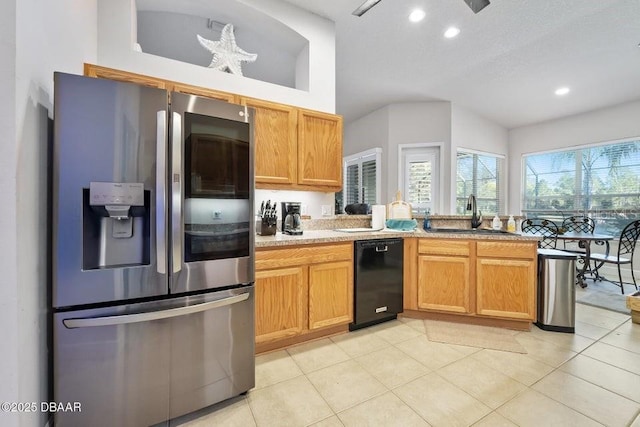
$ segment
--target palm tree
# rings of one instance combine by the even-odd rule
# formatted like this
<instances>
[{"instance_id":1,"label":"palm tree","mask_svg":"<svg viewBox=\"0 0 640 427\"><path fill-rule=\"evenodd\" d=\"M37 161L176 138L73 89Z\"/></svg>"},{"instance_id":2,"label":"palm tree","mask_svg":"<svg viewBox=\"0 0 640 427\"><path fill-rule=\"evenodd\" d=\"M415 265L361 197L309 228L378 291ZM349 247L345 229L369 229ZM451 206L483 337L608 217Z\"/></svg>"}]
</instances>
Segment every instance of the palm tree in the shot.
<instances>
[{"instance_id":1,"label":"palm tree","mask_svg":"<svg viewBox=\"0 0 640 427\"><path fill-rule=\"evenodd\" d=\"M606 159L609 176L613 178L618 176L619 168L623 159L628 158L640 151L640 142L636 141L627 142L584 149L561 152L555 154L552 162L555 169L560 169L560 166L568 161L579 159L581 163L582 171L582 191L580 192L583 196L580 204L576 203L575 207L580 207L586 212L591 209L591 203L594 180L594 168L600 159Z\"/></svg>"},{"instance_id":2,"label":"palm tree","mask_svg":"<svg viewBox=\"0 0 640 427\"><path fill-rule=\"evenodd\" d=\"M621 165L622 159L631 157L635 153L640 151L639 143L634 141L624 143L602 146L582 150L583 186L583 191L584 197L582 207L587 212L591 207L591 202L593 183L593 169L598 160L605 158L607 161L608 173L611 178L617 177L619 172L619 166Z\"/></svg>"}]
</instances>

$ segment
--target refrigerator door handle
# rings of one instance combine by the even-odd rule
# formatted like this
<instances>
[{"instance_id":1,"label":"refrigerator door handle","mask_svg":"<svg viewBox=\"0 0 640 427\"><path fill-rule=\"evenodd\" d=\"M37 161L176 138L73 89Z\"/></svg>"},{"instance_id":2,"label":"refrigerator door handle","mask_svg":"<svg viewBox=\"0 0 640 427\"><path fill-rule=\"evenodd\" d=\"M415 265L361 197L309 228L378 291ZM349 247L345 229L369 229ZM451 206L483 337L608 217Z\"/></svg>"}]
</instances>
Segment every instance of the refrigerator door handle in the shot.
<instances>
[{"instance_id":1,"label":"refrigerator door handle","mask_svg":"<svg viewBox=\"0 0 640 427\"><path fill-rule=\"evenodd\" d=\"M166 274L166 266L167 262L166 257L166 189L166 147L167 125L167 112L164 110L157 112L156 149L156 198L155 202L156 218L156 248L157 272L161 274Z\"/></svg>"},{"instance_id":2,"label":"refrigerator door handle","mask_svg":"<svg viewBox=\"0 0 640 427\"><path fill-rule=\"evenodd\" d=\"M172 132L171 136L172 158L172 174L171 178L172 192L172 210L171 214L172 246L172 272L175 273L181 271L183 250L182 245L182 116L178 113L172 112Z\"/></svg>"},{"instance_id":3,"label":"refrigerator door handle","mask_svg":"<svg viewBox=\"0 0 640 427\"><path fill-rule=\"evenodd\" d=\"M238 303L247 300L250 295L249 291L242 294L222 299L191 306L174 308L166 310L132 314L86 318L78 318L64 319L63 323L67 329L107 326L112 326L172 318L197 313Z\"/></svg>"}]
</instances>

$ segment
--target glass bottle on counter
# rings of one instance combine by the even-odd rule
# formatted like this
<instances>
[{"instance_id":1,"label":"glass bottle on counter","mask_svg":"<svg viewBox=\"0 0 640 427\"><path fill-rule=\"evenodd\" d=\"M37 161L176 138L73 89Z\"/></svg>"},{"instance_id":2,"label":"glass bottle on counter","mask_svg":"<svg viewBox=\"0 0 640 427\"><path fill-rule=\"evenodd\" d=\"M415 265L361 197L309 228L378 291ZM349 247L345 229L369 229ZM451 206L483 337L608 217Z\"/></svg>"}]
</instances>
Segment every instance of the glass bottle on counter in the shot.
<instances>
[{"instance_id":1,"label":"glass bottle on counter","mask_svg":"<svg viewBox=\"0 0 640 427\"><path fill-rule=\"evenodd\" d=\"M430 209L426 209L424 216L423 225L423 229L426 230L430 230L431 228Z\"/></svg>"}]
</instances>

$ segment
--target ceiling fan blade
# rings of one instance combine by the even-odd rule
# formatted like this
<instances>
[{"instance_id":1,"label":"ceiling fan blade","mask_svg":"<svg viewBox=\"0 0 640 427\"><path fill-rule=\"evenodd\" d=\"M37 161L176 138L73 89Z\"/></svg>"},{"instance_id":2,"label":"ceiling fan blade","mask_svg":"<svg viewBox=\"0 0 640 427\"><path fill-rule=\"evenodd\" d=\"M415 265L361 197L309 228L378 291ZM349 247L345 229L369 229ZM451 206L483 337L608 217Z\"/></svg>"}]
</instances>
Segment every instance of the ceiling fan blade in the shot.
<instances>
[{"instance_id":1,"label":"ceiling fan blade","mask_svg":"<svg viewBox=\"0 0 640 427\"><path fill-rule=\"evenodd\" d=\"M490 4L490 0L464 0L465 2L472 10L476 14Z\"/></svg>"},{"instance_id":2,"label":"ceiling fan blade","mask_svg":"<svg viewBox=\"0 0 640 427\"><path fill-rule=\"evenodd\" d=\"M356 9L351 13L354 15L360 17L369 10L381 1L382 0L366 0Z\"/></svg>"}]
</instances>

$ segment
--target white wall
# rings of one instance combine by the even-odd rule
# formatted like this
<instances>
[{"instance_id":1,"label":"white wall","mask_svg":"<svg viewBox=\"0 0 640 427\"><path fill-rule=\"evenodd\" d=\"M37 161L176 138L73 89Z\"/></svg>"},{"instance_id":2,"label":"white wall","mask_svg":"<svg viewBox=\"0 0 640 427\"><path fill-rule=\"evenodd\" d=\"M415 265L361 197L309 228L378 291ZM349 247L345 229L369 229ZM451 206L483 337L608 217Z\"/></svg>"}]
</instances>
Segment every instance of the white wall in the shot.
<instances>
[{"instance_id":1,"label":"white wall","mask_svg":"<svg viewBox=\"0 0 640 427\"><path fill-rule=\"evenodd\" d=\"M1 48L3 60L0 71L4 94L14 101L9 104L10 112L0 111L3 138L9 139L1 144L2 177L1 182L5 205L5 213L0 220L4 244L1 251L3 278L1 305L4 348L16 351L4 351L0 387L1 401L18 402L38 402L47 400L47 297L47 164L49 118L52 114L53 84L53 70L82 73L82 62L96 61L96 26L97 0L66 0L54 3L35 0L20 0L3 7ZM42 426L46 421L46 414L35 413L1 414L1 425ZM9 48L15 39L15 49Z\"/></svg>"},{"instance_id":2,"label":"white wall","mask_svg":"<svg viewBox=\"0 0 640 427\"><path fill-rule=\"evenodd\" d=\"M387 191L387 186L389 157L390 150L389 145L389 107L384 107L344 126L344 145L343 156L345 157L374 148L382 148L381 161L381 200L378 202L384 204L390 201Z\"/></svg>"},{"instance_id":3,"label":"white wall","mask_svg":"<svg viewBox=\"0 0 640 427\"><path fill-rule=\"evenodd\" d=\"M640 100L604 109L598 110L529 126L509 130L509 212L520 213L522 200L521 192L522 172L522 158L523 154L552 150L593 143L611 141L634 137L640 137Z\"/></svg>"},{"instance_id":4,"label":"white wall","mask_svg":"<svg viewBox=\"0 0 640 427\"><path fill-rule=\"evenodd\" d=\"M398 189L398 145L403 144L426 143L443 143L444 152L440 153L441 159L448 159L450 155L449 147L451 138L451 104L447 102L414 102L392 104L375 111L355 121L345 125L344 138L344 156L380 146L383 150L382 157L382 180L381 203L388 203L393 200ZM447 176L441 188L446 189L450 187L450 180ZM445 202L444 211L448 213L449 205ZM445 190L446 194L445 201L449 199L449 192Z\"/></svg>"},{"instance_id":5,"label":"white wall","mask_svg":"<svg viewBox=\"0 0 640 427\"><path fill-rule=\"evenodd\" d=\"M509 151L508 129L507 129L488 120L469 110L452 103L451 142L451 164L450 175L451 185L450 192L451 198L450 203L453 208L456 204L456 163L457 150L461 148L471 149L493 154L507 156ZM504 187L503 199L506 201L508 189ZM503 183L505 187L508 187L511 181L505 179ZM508 175L508 164L504 172L506 178ZM508 208L505 204L504 209Z\"/></svg>"},{"instance_id":6,"label":"white wall","mask_svg":"<svg viewBox=\"0 0 640 427\"><path fill-rule=\"evenodd\" d=\"M468 148L506 156L508 152L508 130L462 107L446 102L413 102L391 104L346 125L344 136L345 145L344 156L376 147L383 147L383 181L382 198L384 203L390 202L398 189L398 146L402 144L428 143L441 145L440 159L443 170L441 186L441 213L455 212L456 180L456 148Z\"/></svg>"},{"instance_id":7,"label":"white wall","mask_svg":"<svg viewBox=\"0 0 640 427\"><path fill-rule=\"evenodd\" d=\"M0 357L0 402L19 401L19 387L20 365L19 355L17 351L20 333L18 329L18 283L16 247L17 238L16 185L15 186L17 152L16 139L16 110L15 72L16 24L15 17L17 0L8 0L3 3L0 21L0 91L3 95L4 102L0 103L0 142L0 190L5 208L0 218L0 229L3 235L0 250L0 271L4 272L0 288L0 322L3 326L2 332L3 350ZM0 412L0 426L17 426L19 419L12 414Z\"/></svg>"},{"instance_id":8,"label":"white wall","mask_svg":"<svg viewBox=\"0 0 640 427\"><path fill-rule=\"evenodd\" d=\"M331 113L335 113L335 32L334 23L326 19L302 10L285 2L273 0L241 0L241 2L266 14L288 26L309 40L309 65L307 70L299 63L297 71L308 71L308 82L302 78L299 83L309 86L309 91L295 89L218 71L157 56L133 51L132 46L136 37L136 21L134 0L111 0L98 2L98 64L104 66L168 79L205 87ZM188 13L188 3L185 3L185 13Z\"/></svg>"},{"instance_id":9,"label":"white wall","mask_svg":"<svg viewBox=\"0 0 640 427\"><path fill-rule=\"evenodd\" d=\"M392 200L399 187L398 178L398 145L403 144L428 143L442 143L443 149L440 153L441 164L445 172L447 171L447 159L450 159L451 153L450 147L451 141L451 102L413 102L411 103L399 103L389 106L389 156L387 186L387 192L388 202ZM442 212L450 212L451 206L449 202L451 182L449 175L445 173L443 181L439 184L442 191L440 196Z\"/></svg>"},{"instance_id":10,"label":"white wall","mask_svg":"<svg viewBox=\"0 0 640 427\"><path fill-rule=\"evenodd\" d=\"M301 202L301 213L304 215L309 215L314 219L322 218L322 206L326 205L330 206L331 212L335 215L335 198L333 192L329 193L318 192L300 191L266 190L255 190L255 202L254 213L258 212L262 201L266 201L270 200L272 204L276 203L277 207L277 215L280 220L282 216L281 202Z\"/></svg>"}]
</instances>

